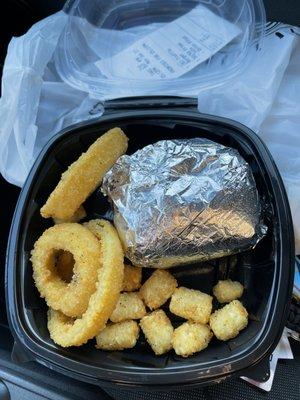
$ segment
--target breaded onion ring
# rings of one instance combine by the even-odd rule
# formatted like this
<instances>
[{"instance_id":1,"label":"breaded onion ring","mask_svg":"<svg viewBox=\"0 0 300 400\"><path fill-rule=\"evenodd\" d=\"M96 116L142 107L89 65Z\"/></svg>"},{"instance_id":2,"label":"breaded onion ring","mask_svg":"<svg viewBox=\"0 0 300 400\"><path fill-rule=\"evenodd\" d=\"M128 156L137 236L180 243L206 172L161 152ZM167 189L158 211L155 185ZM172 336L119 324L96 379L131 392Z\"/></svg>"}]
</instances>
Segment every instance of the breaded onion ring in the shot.
<instances>
[{"instance_id":1,"label":"breaded onion ring","mask_svg":"<svg viewBox=\"0 0 300 400\"><path fill-rule=\"evenodd\" d=\"M101 245L95 236L85 227L76 223L64 223L52 227L46 230L36 242L31 254L31 259L33 267L33 276L36 286L40 293L41 297L44 297L48 306L56 310L60 310L65 314L72 317L80 316L86 311L91 294L95 292L98 273L101 263ZM65 282L59 275L56 266L56 255L59 250L69 251L74 257L73 277L70 283Z\"/></svg>"},{"instance_id":2,"label":"breaded onion ring","mask_svg":"<svg viewBox=\"0 0 300 400\"><path fill-rule=\"evenodd\" d=\"M49 197L45 204L41 209L41 215L45 218L52 217L56 219L67 220L71 218L87 198L96 188L101 182L103 177L121 155L126 152L128 140L126 136L119 127L110 130L99 138L90 146L88 150L84 153L62 174L61 179L56 187Z\"/></svg>"},{"instance_id":3,"label":"breaded onion ring","mask_svg":"<svg viewBox=\"0 0 300 400\"><path fill-rule=\"evenodd\" d=\"M85 343L90 339L96 336L105 326L117 303L122 286L124 267L123 260L124 256L120 240L115 229L109 222L102 220L96 220L89 223L95 230L101 239L102 259L102 265L98 272L98 280L96 290L90 298L87 310L80 318L74 320L67 317L61 312L49 309L48 314L48 328L53 341L62 347L79 346Z\"/></svg>"}]
</instances>

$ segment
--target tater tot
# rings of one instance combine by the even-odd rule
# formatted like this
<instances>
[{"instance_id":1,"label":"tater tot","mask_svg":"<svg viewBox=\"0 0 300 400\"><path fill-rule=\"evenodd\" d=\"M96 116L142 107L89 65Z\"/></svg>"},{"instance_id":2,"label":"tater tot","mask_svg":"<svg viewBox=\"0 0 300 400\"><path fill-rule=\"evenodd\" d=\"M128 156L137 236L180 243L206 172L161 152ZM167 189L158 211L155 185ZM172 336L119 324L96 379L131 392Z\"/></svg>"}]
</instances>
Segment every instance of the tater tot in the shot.
<instances>
[{"instance_id":1,"label":"tater tot","mask_svg":"<svg viewBox=\"0 0 300 400\"><path fill-rule=\"evenodd\" d=\"M206 348L208 345L213 335L208 325L198 323L190 322L186 322L174 330L172 342L173 347L177 355L179 355L183 357L187 357Z\"/></svg>"},{"instance_id":2,"label":"tater tot","mask_svg":"<svg viewBox=\"0 0 300 400\"><path fill-rule=\"evenodd\" d=\"M165 353L169 351L172 347L172 338L174 329L169 319L163 310L157 310L146 316L141 319L140 324L142 330L148 342L156 355L160 355Z\"/></svg>"},{"instance_id":3,"label":"tater tot","mask_svg":"<svg viewBox=\"0 0 300 400\"><path fill-rule=\"evenodd\" d=\"M96 348L104 350L122 350L127 348L131 348L135 346L138 338L139 332L139 327L136 321L124 321L124 322L113 324L108 324L96 337Z\"/></svg>"},{"instance_id":4,"label":"tater tot","mask_svg":"<svg viewBox=\"0 0 300 400\"><path fill-rule=\"evenodd\" d=\"M128 293L121 293L117 304L112 314L111 313L110 320L113 322L121 322L127 320L136 319L140 319L146 314L146 310L144 305L138 294L134 292Z\"/></svg>"},{"instance_id":5,"label":"tater tot","mask_svg":"<svg viewBox=\"0 0 300 400\"><path fill-rule=\"evenodd\" d=\"M158 308L166 302L172 295L177 286L177 281L168 271L164 270L157 269L151 276L142 286L140 290L140 294L146 305L152 310Z\"/></svg>"},{"instance_id":6,"label":"tater tot","mask_svg":"<svg viewBox=\"0 0 300 400\"><path fill-rule=\"evenodd\" d=\"M128 265L124 265L124 271L123 286L122 291L129 292L134 291L139 289L141 285L142 272L141 268Z\"/></svg>"},{"instance_id":7,"label":"tater tot","mask_svg":"<svg viewBox=\"0 0 300 400\"><path fill-rule=\"evenodd\" d=\"M203 324L208 323L212 310L212 296L204 293L198 290L190 289L183 287L179 287L181 288L177 288L171 298L170 305L170 311L174 314L186 319Z\"/></svg>"},{"instance_id":8,"label":"tater tot","mask_svg":"<svg viewBox=\"0 0 300 400\"><path fill-rule=\"evenodd\" d=\"M220 281L214 286L213 290L213 294L217 299L219 303L228 303L232 301L241 297L243 293L244 288L242 284L236 281L233 281L229 279L227 280Z\"/></svg>"},{"instance_id":9,"label":"tater tot","mask_svg":"<svg viewBox=\"0 0 300 400\"><path fill-rule=\"evenodd\" d=\"M222 308L216 311L211 315L210 320L210 326L213 332L218 339L224 341L231 339L237 336L241 330L247 326L248 322L248 313L247 311L239 300L234 300Z\"/></svg>"}]
</instances>

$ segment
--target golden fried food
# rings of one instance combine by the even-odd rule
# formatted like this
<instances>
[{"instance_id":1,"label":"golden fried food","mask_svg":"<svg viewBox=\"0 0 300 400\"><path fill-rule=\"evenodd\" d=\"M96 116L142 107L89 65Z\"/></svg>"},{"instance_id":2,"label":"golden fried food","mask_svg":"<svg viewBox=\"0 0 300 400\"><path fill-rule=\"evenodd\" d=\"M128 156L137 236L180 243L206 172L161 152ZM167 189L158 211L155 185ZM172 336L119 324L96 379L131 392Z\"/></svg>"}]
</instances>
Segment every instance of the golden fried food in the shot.
<instances>
[{"instance_id":1,"label":"golden fried food","mask_svg":"<svg viewBox=\"0 0 300 400\"><path fill-rule=\"evenodd\" d=\"M110 130L99 138L90 146L88 150L84 153L62 174L61 179L56 187L49 197L45 204L41 209L41 215L45 218L51 217L64 220L72 218L72 217L82 204L101 182L105 174L112 166L120 156L126 152L128 140L126 136L119 127Z\"/></svg>"},{"instance_id":2,"label":"golden fried food","mask_svg":"<svg viewBox=\"0 0 300 400\"><path fill-rule=\"evenodd\" d=\"M126 321L118 323L112 324L108 324L96 337L96 341L97 343L96 348L103 350L121 350L134 347L136 344L139 334L139 327L136 321Z\"/></svg>"},{"instance_id":3,"label":"golden fried food","mask_svg":"<svg viewBox=\"0 0 300 400\"><path fill-rule=\"evenodd\" d=\"M140 298L138 294L133 292L127 293L121 293L118 301L116 307L110 317L110 320L115 323L120 322L127 320L140 319L146 314L146 310L143 302Z\"/></svg>"},{"instance_id":4,"label":"golden fried food","mask_svg":"<svg viewBox=\"0 0 300 400\"><path fill-rule=\"evenodd\" d=\"M86 212L83 206L80 206L70 218L66 219L53 218L54 223L57 224L68 222L78 222L87 216Z\"/></svg>"},{"instance_id":5,"label":"golden fried food","mask_svg":"<svg viewBox=\"0 0 300 400\"><path fill-rule=\"evenodd\" d=\"M157 269L150 277L142 286L140 290L140 294L146 305L152 310L158 308L166 302L172 295L177 286L177 281L168 271L164 270Z\"/></svg>"},{"instance_id":6,"label":"golden fried food","mask_svg":"<svg viewBox=\"0 0 300 400\"><path fill-rule=\"evenodd\" d=\"M174 330L174 332L172 340L172 344L176 354L183 357L187 357L206 348L208 345L213 335L208 325L201 324L188 321L184 323Z\"/></svg>"},{"instance_id":7,"label":"golden fried food","mask_svg":"<svg viewBox=\"0 0 300 400\"><path fill-rule=\"evenodd\" d=\"M243 293L244 289L243 285L239 282L228 279L228 280L219 281L214 287L213 289L213 293L219 302L220 303L228 303L232 301L241 297Z\"/></svg>"},{"instance_id":8,"label":"golden fried food","mask_svg":"<svg viewBox=\"0 0 300 400\"><path fill-rule=\"evenodd\" d=\"M128 265L124 265L124 270L123 291L128 292L134 291L139 289L141 285L142 274L142 270L140 267L136 267Z\"/></svg>"},{"instance_id":9,"label":"golden fried food","mask_svg":"<svg viewBox=\"0 0 300 400\"><path fill-rule=\"evenodd\" d=\"M46 230L36 242L31 253L31 258L33 269L33 277L37 288L49 307L62 312L66 315L73 317L80 316L86 311L91 294L95 291L98 273L101 263L101 247L99 242L89 230L81 225L76 223L64 223L52 227ZM74 259L73 276L70 283L65 282L59 275L55 265L56 257L56 253L61 250L68 251L73 255Z\"/></svg>"},{"instance_id":10,"label":"golden fried food","mask_svg":"<svg viewBox=\"0 0 300 400\"><path fill-rule=\"evenodd\" d=\"M73 255L69 252L67 251L59 250L56 255L56 260L55 265L57 272L58 276L63 280L68 283L71 282L73 276L73 272L74 264L75 263Z\"/></svg>"},{"instance_id":11,"label":"golden fried food","mask_svg":"<svg viewBox=\"0 0 300 400\"><path fill-rule=\"evenodd\" d=\"M64 347L75 346L79 346L85 343L90 339L94 337L104 328L106 323L116 306L122 286L123 280L124 265L123 261L124 257L122 246L116 231L114 227L109 222L102 220L96 220L90 222L101 239L101 251L102 255L101 259L102 265L98 270L98 274L95 292L90 297L87 309L81 318L72 319L60 312L50 308L48 312L48 329L51 337L54 342ZM86 240L85 244L89 243ZM63 225L56 225L58 227Z\"/></svg>"},{"instance_id":12,"label":"golden fried food","mask_svg":"<svg viewBox=\"0 0 300 400\"><path fill-rule=\"evenodd\" d=\"M208 323L212 310L212 297L198 290L189 289L184 287L179 287L181 288L177 288L171 298L170 305L170 311L174 314L186 319L196 322L204 324Z\"/></svg>"},{"instance_id":13,"label":"golden fried food","mask_svg":"<svg viewBox=\"0 0 300 400\"><path fill-rule=\"evenodd\" d=\"M156 355L160 355L165 353L172 349L172 338L174 329L169 319L163 310L157 310L142 318L140 322L140 326L149 344L153 350Z\"/></svg>"},{"instance_id":14,"label":"golden fried food","mask_svg":"<svg viewBox=\"0 0 300 400\"><path fill-rule=\"evenodd\" d=\"M211 315L210 320L210 326L213 332L218 339L224 341L231 339L237 336L241 330L247 326L248 322L248 313L247 311L239 300L234 300L222 308L216 311Z\"/></svg>"}]
</instances>

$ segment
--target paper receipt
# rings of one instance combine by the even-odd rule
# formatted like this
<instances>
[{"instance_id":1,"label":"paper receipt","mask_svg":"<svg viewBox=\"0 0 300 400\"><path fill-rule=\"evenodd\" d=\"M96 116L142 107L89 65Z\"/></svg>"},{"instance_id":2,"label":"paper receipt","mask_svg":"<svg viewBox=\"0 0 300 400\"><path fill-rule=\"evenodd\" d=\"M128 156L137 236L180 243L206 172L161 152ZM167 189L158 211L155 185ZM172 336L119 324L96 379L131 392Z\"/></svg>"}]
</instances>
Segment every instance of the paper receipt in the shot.
<instances>
[{"instance_id":1,"label":"paper receipt","mask_svg":"<svg viewBox=\"0 0 300 400\"><path fill-rule=\"evenodd\" d=\"M183 75L201 63L208 59L236 37L241 31L237 26L218 16L203 6L197 6L186 14L165 25L140 39L114 56L109 59L101 60L95 63L103 75L109 78L114 77L137 79L168 79L177 78Z\"/></svg>"}]
</instances>

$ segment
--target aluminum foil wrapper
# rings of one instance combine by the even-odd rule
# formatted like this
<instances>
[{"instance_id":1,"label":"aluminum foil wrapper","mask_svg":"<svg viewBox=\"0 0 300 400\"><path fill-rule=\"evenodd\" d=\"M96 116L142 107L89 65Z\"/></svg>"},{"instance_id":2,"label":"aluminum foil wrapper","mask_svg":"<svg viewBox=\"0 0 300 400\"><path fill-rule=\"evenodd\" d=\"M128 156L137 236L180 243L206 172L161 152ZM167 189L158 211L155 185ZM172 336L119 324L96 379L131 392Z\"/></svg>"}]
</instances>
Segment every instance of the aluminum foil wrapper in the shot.
<instances>
[{"instance_id":1,"label":"aluminum foil wrapper","mask_svg":"<svg viewBox=\"0 0 300 400\"><path fill-rule=\"evenodd\" d=\"M114 222L124 246L126 256L134 265L146 267L164 268L206 260L236 253L254 246L267 230L261 222L261 207L254 179L250 167L237 151L206 139L195 138L187 140L164 140L147 146L130 156L121 156L103 180L102 191L109 197L114 209Z\"/></svg>"}]
</instances>

